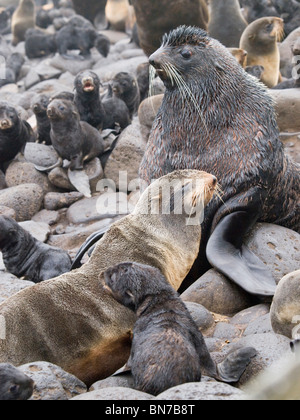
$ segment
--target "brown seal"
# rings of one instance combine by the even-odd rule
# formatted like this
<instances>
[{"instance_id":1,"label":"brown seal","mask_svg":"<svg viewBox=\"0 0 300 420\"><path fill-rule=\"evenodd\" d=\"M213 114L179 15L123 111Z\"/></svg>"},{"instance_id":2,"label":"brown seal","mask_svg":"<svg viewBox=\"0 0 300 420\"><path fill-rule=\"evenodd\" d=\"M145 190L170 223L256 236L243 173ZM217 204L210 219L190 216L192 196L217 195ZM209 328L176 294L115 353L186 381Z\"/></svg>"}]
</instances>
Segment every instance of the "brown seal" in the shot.
<instances>
[{"instance_id":1,"label":"brown seal","mask_svg":"<svg viewBox=\"0 0 300 420\"><path fill-rule=\"evenodd\" d=\"M147 183L177 169L196 168L212 173L217 177L224 192L221 202L217 197L209 204L205 216L199 259L184 287L196 280L209 268L206 259L220 271L250 293L262 296L274 296L276 283L266 266L242 244L243 237L256 221L275 223L300 232L300 168L285 155L279 134L273 102L263 85L246 73L223 45L208 36L206 32L198 28L182 26L164 37L162 47L150 57L150 62L156 69L166 88L162 105L154 122L140 170L140 177Z\"/></svg>"},{"instance_id":2,"label":"brown seal","mask_svg":"<svg viewBox=\"0 0 300 420\"><path fill-rule=\"evenodd\" d=\"M238 48L240 43L240 39L248 24L242 14L239 2L239 0L210 0L210 17L208 27L208 32L212 38L219 40L224 45L228 48Z\"/></svg>"},{"instance_id":3,"label":"brown seal","mask_svg":"<svg viewBox=\"0 0 300 420\"><path fill-rule=\"evenodd\" d=\"M45 360L58 365L90 385L96 381L112 374L126 363L130 354L131 342L131 330L136 319L132 311L117 303L109 294L104 292L98 276L110 267L125 261L141 263L158 268L174 288L178 289L192 266L197 256L201 237L201 228L198 218L194 220L196 224L189 224L194 217L193 212L204 207L214 193L217 178L202 172L191 170L173 172L153 183L141 197L133 213L114 224L98 244L90 259L81 269L65 274L58 278L35 285L6 300L0 307L0 317L5 320L6 330L6 340L0 340L0 362L12 363L17 366L34 361ZM171 194L165 196L167 201L161 199L164 188L169 192L172 185ZM183 204L183 190L186 203L184 212L178 214ZM170 209L163 215L164 202ZM22 318L22 322L15 321Z\"/></svg>"},{"instance_id":4,"label":"brown seal","mask_svg":"<svg viewBox=\"0 0 300 420\"><path fill-rule=\"evenodd\" d=\"M25 41L25 35L27 30L35 27L35 4L33 0L20 0L20 4L14 13L12 17L12 24L11 22L13 39L11 44L16 45L20 42Z\"/></svg>"},{"instance_id":5,"label":"brown seal","mask_svg":"<svg viewBox=\"0 0 300 420\"><path fill-rule=\"evenodd\" d=\"M147 55L151 54L160 46L163 35L181 24L195 25L207 30L208 14L208 8L205 0L162 0L158 2L151 0L131 0L131 4L134 6L137 22L139 41L142 48Z\"/></svg>"},{"instance_id":6,"label":"brown seal","mask_svg":"<svg viewBox=\"0 0 300 420\"><path fill-rule=\"evenodd\" d=\"M241 37L240 47L248 52L247 61L247 66L252 66L261 65L265 69L261 79L264 84L271 89L281 81L280 66L280 55L278 46L278 42L281 41L284 31L284 23L281 18L273 17L265 17L255 21L248 26Z\"/></svg>"},{"instance_id":7,"label":"brown seal","mask_svg":"<svg viewBox=\"0 0 300 420\"><path fill-rule=\"evenodd\" d=\"M104 287L117 301L135 312L137 317L133 332L133 340L130 360L128 364L132 372L135 388L146 393L157 395L172 387L189 382L199 382L203 371L209 376L224 382L237 382L256 353L255 349L251 348L242 349L218 365L212 359L208 350L203 336L177 292L170 285L160 271L156 268L135 263L123 263L109 269L104 274L105 283Z\"/></svg>"}]
</instances>

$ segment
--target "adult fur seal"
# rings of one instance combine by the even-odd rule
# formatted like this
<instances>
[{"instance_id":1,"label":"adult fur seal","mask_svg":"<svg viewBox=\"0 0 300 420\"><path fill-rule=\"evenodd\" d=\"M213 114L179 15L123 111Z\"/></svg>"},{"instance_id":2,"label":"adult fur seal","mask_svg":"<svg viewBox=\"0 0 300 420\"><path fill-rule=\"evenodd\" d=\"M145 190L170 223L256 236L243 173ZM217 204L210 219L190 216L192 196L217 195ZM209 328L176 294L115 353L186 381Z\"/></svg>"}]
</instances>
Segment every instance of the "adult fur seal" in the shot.
<instances>
[{"instance_id":1,"label":"adult fur seal","mask_svg":"<svg viewBox=\"0 0 300 420\"><path fill-rule=\"evenodd\" d=\"M101 155L104 150L103 139L99 131L84 121L80 121L79 113L76 107L72 102L65 100L55 99L48 105L47 114L50 120L51 125L51 129L50 133L52 145L58 154L62 159L66 159L71 162L70 167L70 171L83 169L83 163Z\"/></svg>"},{"instance_id":2,"label":"adult fur seal","mask_svg":"<svg viewBox=\"0 0 300 420\"><path fill-rule=\"evenodd\" d=\"M183 288L196 279L208 269L205 254L211 264L250 293L262 296L274 296L276 283L264 264L242 244L244 234L258 221L275 223L300 232L300 168L285 155L281 144L273 103L263 86L252 77L247 75L227 49L201 29L183 26L165 36L162 47L150 57L150 62L156 69L166 88L164 99L153 126L140 169L140 176L146 183L176 169L191 168L200 168L214 174L218 179L224 194L221 201L216 197L208 207L204 224L199 258L189 279L184 283Z\"/></svg>"},{"instance_id":3,"label":"adult fur seal","mask_svg":"<svg viewBox=\"0 0 300 420\"><path fill-rule=\"evenodd\" d=\"M12 30L13 38L12 43L15 47L19 42L25 41L25 35L27 30L35 27L35 4L33 0L20 0L20 4L14 13L12 17Z\"/></svg>"},{"instance_id":4,"label":"adult fur seal","mask_svg":"<svg viewBox=\"0 0 300 420\"><path fill-rule=\"evenodd\" d=\"M229 48L238 48L240 43L240 39L244 31L248 25L241 12L239 0L210 0L210 17L208 27L208 32L212 38L219 40L224 45Z\"/></svg>"},{"instance_id":5,"label":"adult fur seal","mask_svg":"<svg viewBox=\"0 0 300 420\"><path fill-rule=\"evenodd\" d=\"M2 363L4 364L0 364L0 401L24 400L28 400L32 396L34 383L33 383L32 379L27 376L20 371L12 365Z\"/></svg>"},{"instance_id":6,"label":"adult fur seal","mask_svg":"<svg viewBox=\"0 0 300 420\"><path fill-rule=\"evenodd\" d=\"M160 271L152 267L134 263L125 263L111 268L104 273L105 288L117 301L135 312L137 319L133 332L133 341L129 366L132 372L135 388L146 393L157 395L168 389L187 382L199 382L203 371L209 376L224 382L237 382L256 353L255 349L251 348L242 349L219 365L213 361L206 346L204 338L178 294L170 285Z\"/></svg>"},{"instance_id":7,"label":"adult fur seal","mask_svg":"<svg viewBox=\"0 0 300 420\"><path fill-rule=\"evenodd\" d=\"M178 289L192 266L198 253L201 236L201 228L198 217L195 224L187 224L193 211L207 203L212 196L216 185L216 177L197 171L187 170L172 173L153 183L142 195L133 213L115 223L98 244L89 261L80 269L63 275L56 279L41 283L20 292L0 305L0 316L4 317L6 324L6 340L0 340L0 362L7 362L17 365L39 360L48 361L58 365L90 385L96 381L112 374L126 363L130 354L131 342L131 330L136 319L132 311L117 303L102 287L98 276L109 268L125 261L141 263L158 268L175 289ZM182 190L188 205L182 214L175 213L175 198L178 194L180 198L179 205L183 205ZM171 193L165 197L169 204L169 214L163 214L160 205L164 188ZM157 211L150 213L151 208ZM22 322L15 321L22 318Z\"/></svg>"},{"instance_id":8,"label":"adult fur seal","mask_svg":"<svg viewBox=\"0 0 300 420\"><path fill-rule=\"evenodd\" d=\"M0 249L3 255L3 261L6 268L9 272L20 278L25 277L29 280L36 283L56 277L71 270L71 260L69 256L65 251L52 247L33 238L31 234L25 230L14 220L5 216L0 216Z\"/></svg>"},{"instance_id":9,"label":"adult fur seal","mask_svg":"<svg viewBox=\"0 0 300 420\"><path fill-rule=\"evenodd\" d=\"M280 68L280 55L278 46L278 42L281 41L284 31L284 24L282 18L272 17L265 17L255 21L248 26L241 37L240 46L243 49L247 51L247 66L261 65L265 69L261 79L264 84L271 89L281 81Z\"/></svg>"},{"instance_id":10,"label":"adult fur seal","mask_svg":"<svg viewBox=\"0 0 300 420\"><path fill-rule=\"evenodd\" d=\"M33 131L29 124L25 121L20 119L17 112L15 108L6 102L0 102L0 170L5 163L10 161L16 157L19 152L24 152L25 146L27 142L31 141L34 137Z\"/></svg>"},{"instance_id":11,"label":"adult fur seal","mask_svg":"<svg viewBox=\"0 0 300 420\"><path fill-rule=\"evenodd\" d=\"M159 2L151 0L131 0L131 4L134 6L137 22L139 41L141 47L147 55L152 54L160 45L163 35L173 29L182 24L195 25L207 30L208 16L208 8L205 0L163 0Z\"/></svg>"}]
</instances>

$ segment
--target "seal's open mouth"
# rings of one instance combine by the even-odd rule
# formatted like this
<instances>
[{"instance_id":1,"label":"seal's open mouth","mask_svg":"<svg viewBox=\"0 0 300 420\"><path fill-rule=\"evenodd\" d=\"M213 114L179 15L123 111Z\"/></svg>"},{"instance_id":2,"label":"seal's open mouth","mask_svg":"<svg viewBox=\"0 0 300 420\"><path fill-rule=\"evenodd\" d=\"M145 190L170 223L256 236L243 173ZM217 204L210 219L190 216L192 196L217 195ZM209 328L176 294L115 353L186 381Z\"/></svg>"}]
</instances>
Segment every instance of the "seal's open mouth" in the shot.
<instances>
[{"instance_id":1,"label":"seal's open mouth","mask_svg":"<svg viewBox=\"0 0 300 420\"><path fill-rule=\"evenodd\" d=\"M83 83L83 90L86 92L90 92L94 91L95 87L92 81L93 80L84 80Z\"/></svg>"}]
</instances>

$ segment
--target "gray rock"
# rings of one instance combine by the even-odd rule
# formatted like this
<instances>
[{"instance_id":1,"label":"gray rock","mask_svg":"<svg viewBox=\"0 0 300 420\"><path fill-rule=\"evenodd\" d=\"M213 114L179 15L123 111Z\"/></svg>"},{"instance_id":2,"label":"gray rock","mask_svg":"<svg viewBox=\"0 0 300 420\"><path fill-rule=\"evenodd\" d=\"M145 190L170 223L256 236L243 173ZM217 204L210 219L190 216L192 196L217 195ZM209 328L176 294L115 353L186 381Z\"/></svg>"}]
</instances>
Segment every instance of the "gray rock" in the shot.
<instances>
[{"instance_id":1,"label":"gray rock","mask_svg":"<svg viewBox=\"0 0 300 420\"><path fill-rule=\"evenodd\" d=\"M162 103L163 97L165 95L156 95L146 99L141 103L138 111L138 115L140 124L140 130L143 137L144 141L148 141L151 129L155 118Z\"/></svg>"},{"instance_id":2,"label":"gray rock","mask_svg":"<svg viewBox=\"0 0 300 420\"><path fill-rule=\"evenodd\" d=\"M18 186L9 188L5 190L0 191L0 204L7 207L14 209L16 213L16 220L19 222L29 220L40 210L43 203L44 193L41 187L36 184L23 184Z\"/></svg>"},{"instance_id":3,"label":"gray rock","mask_svg":"<svg viewBox=\"0 0 300 420\"><path fill-rule=\"evenodd\" d=\"M10 164L6 172L6 183L8 187L14 187L23 184L36 184L40 186L45 194L52 191L55 191L56 189L50 182L47 175L36 170L33 164L28 162L19 162L15 161Z\"/></svg>"},{"instance_id":4,"label":"gray rock","mask_svg":"<svg viewBox=\"0 0 300 420\"><path fill-rule=\"evenodd\" d=\"M18 292L28 287L30 287L34 285L34 283L30 281L22 280L18 279L18 278L11 274L6 272L0 271L0 304L10 297L17 293Z\"/></svg>"},{"instance_id":5,"label":"gray rock","mask_svg":"<svg viewBox=\"0 0 300 420\"><path fill-rule=\"evenodd\" d=\"M57 366L47 362L35 362L18 367L21 371L32 379L35 382L33 395L29 400L67 400L86 392L87 389L84 383L74 376L66 372Z\"/></svg>"},{"instance_id":6,"label":"gray rock","mask_svg":"<svg viewBox=\"0 0 300 420\"><path fill-rule=\"evenodd\" d=\"M55 150L50 146L34 143L27 143L25 150L25 158L27 161L39 166L47 168L52 166L58 161L59 157Z\"/></svg>"},{"instance_id":7,"label":"gray rock","mask_svg":"<svg viewBox=\"0 0 300 420\"><path fill-rule=\"evenodd\" d=\"M32 218L33 221L40 223L44 223L50 226L54 225L55 224L59 221L60 215L58 211L50 210L43 209Z\"/></svg>"},{"instance_id":8,"label":"gray rock","mask_svg":"<svg viewBox=\"0 0 300 420\"><path fill-rule=\"evenodd\" d=\"M69 208L67 212L67 216L69 223L78 224L85 223L89 223L95 221L117 216L117 215L122 214L122 207L126 210L127 196L125 193L108 193L105 195L100 195L90 198L85 198L74 204Z\"/></svg>"},{"instance_id":9,"label":"gray rock","mask_svg":"<svg viewBox=\"0 0 300 420\"><path fill-rule=\"evenodd\" d=\"M212 382L201 382L199 383L189 383L174 387L164 392L157 396L157 400L188 400L186 401L193 400L203 401L208 400L241 400L245 399L246 395L242 391L224 383Z\"/></svg>"},{"instance_id":10,"label":"gray rock","mask_svg":"<svg viewBox=\"0 0 300 420\"><path fill-rule=\"evenodd\" d=\"M260 305L253 306L246 309L240 312L233 317L230 321L231 324L236 325L241 329L245 329L250 323L254 322L258 319L267 314L269 314L270 310L270 305L268 304L258 304Z\"/></svg>"},{"instance_id":11,"label":"gray rock","mask_svg":"<svg viewBox=\"0 0 300 420\"><path fill-rule=\"evenodd\" d=\"M53 58L49 60L49 64L56 69L58 69L63 72L69 71L72 75L77 75L80 71L91 69L95 63L95 59L91 56L91 58L83 60L70 60L64 59L61 55L57 53Z\"/></svg>"},{"instance_id":12,"label":"gray rock","mask_svg":"<svg viewBox=\"0 0 300 420\"><path fill-rule=\"evenodd\" d=\"M245 241L245 243L269 268L272 272L277 283L286 275L294 271L299 269L300 263L300 234L286 228L280 226L269 224L256 224L249 236Z\"/></svg>"},{"instance_id":13,"label":"gray rock","mask_svg":"<svg viewBox=\"0 0 300 420\"><path fill-rule=\"evenodd\" d=\"M102 65L99 68L99 61L93 71L99 76L102 82L107 82L113 79L116 74L120 72L121 68L123 72L134 73L139 65L145 62L145 56L134 57L129 59L121 60L112 63L107 65Z\"/></svg>"},{"instance_id":14,"label":"gray rock","mask_svg":"<svg viewBox=\"0 0 300 420\"><path fill-rule=\"evenodd\" d=\"M277 361L281 359L286 353L290 351L290 340L282 335L277 335L273 333L267 333L263 334L256 334L241 338L237 343L228 345L226 349L226 354L232 351L245 347L254 347L257 351L257 356L253 358L239 382L239 385L243 385L256 377L257 375Z\"/></svg>"},{"instance_id":15,"label":"gray rock","mask_svg":"<svg viewBox=\"0 0 300 420\"><path fill-rule=\"evenodd\" d=\"M5 216L10 217L14 219L16 219L16 212L11 208L4 206L0 205L0 216Z\"/></svg>"},{"instance_id":16,"label":"gray rock","mask_svg":"<svg viewBox=\"0 0 300 420\"><path fill-rule=\"evenodd\" d=\"M249 324L244 333L244 336L259 334L272 333L273 331L271 323L270 315L269 313L265 315L250 323Z\"/></svg>"},{"instance_id":17,"label":"gray rock","mask_svg":"<svg viewBox=\"0 0 300 420\"><path fill-rule=\"evenodd\" d=\"M83 198L83 194L78 192L72 192L68 193L49 193L45 195L44 200L44 206L46 210L57 210L63 208L69 207L70 206L74 203Z\"/></svg>"},{"instance_id":18,"label":"gray rock","mask_svg":"<svg viewBox=\"0 0 300 420\"><path fill-rule=\"evenodd\" d=\"M21 227L27 231L35 238L39 241L44 242L46 242L49 236L51 231L49 225L45 223L38 222L32 221L27 221L19 223Z\"/></svg>"},{"instance_id":19,"label":"gray rock","mask_svg":"<svg viewBox=\"0 0 300 420\"><path fill-rule=\"evenodd\" d=\"M139 170L140 164L146 149L146 143L143 139L140 130L139 120L135 119L134 122L123 131L120 136L116 146L109 158L105 167L105 178L113 180L118 189L120 189L120 172L126 172L127 176L127 185L121 187L123 192L127 192L127 187L130 182L139 178Z\"/></svg>"},{"instance_id":20,"label":"gray rock","mask_svg":"<svg viewBox=\"0 0 300 420\"><path fill-rule=\"evenodd\" d=\"M153 400L156 398L151 395L132 389L119 387L110 387L112 388L101 389L91 392L86 393L72 399L73 401L76 400L78 401L83 400L88 401L88 400L92 401L103 400L114 400L112 401L118 400L122 401L123 400Z\"/></svg>"},{"instance_id":21,"label":"gray rock","mask_svg":"<svg viewBox=\"0 0 300 420\"><path fill-rule=\"evenodd\" d=\"M95 383L90 387L89 392L96 391L101 389L112 388L120 387L133 389L134 387L134 381L132 376L131 373L127 373L129 374L125 374L118 376L112 376L106 379L99 381Z\"/></svg>"},{"instance_id":22,"label":"gray rock","mask_svg":"<svg viewBox=\"0 0 300 420\"><path fill-rule=\"evenodd\" d=\"M276 333L284 335L287 337L292 338L295 333L300 335L300 329L296 326L300 324L300 270L298 270L284 277L280 282L277 288L271 308L271 321L273 329Z\"/></svg>"},{"instance_id":23,"label":"gray rock","mask_svg":"<svg viewBox=\"0 0 300 420\"><path fill-rule=\"evenodd\" d=\"M193 319L198 327L202 332L206 330L214 325L215 321L211 313L203 306L199 304L192 302L185 302L185 304L191 315Z\"/></svg>"},{"instance_id":24,"label":"gray rock","mask_svg":"<svg viewBox=\"0 0 300 420\"><path fill-rule=\"evenodd\" d=\"M241 331L237 326L233 325L223 322L219 322L216 327L214 333L213 337L216 338L221 339L232 340L241 336Z\"/></svg>"},{"instance_id":25,"label":"gray rock","mask_svg":"<svg viewBox=\"0 0 300 420\"><path fill-rule=\"evenodd\" d=\"M52 184L61 189L71 191L76 191L76 189L71 183L69 179L67 170L61 167L56 167L56 168L50 171L48 175L49 180Z\"/></svg>"},{"instance_id":26,"label":"gray rock","mask_svg":"<svg viewBox=\"0 0 300 420\"><path fill-rule=\"evenodd\" d=\"M275 107L277 115L277 120L280 131L283 132L287 131L294 132L300 132L300 102L299 91L298 87L293 89L275 90L269 90L271 95L275 102Z\"/></svg>"},{"instance_id":27,"label":"gray rock","mask_svg":"<svg viewBox=\"0 0 300 420\"><path fill-rule=\"evenodd\" d=\"M217 271L213 269L210 270L183 293L181 297L186 302L194 302L202 305L210 311L218 314L227 315L235 314L248 307L251 305L251 297L245 292Z\"/></svg>"},{"instance_id":28,"label":"gray rock","mask_svg":"<svg viewBox=\"0 0 300 420\"><path fill-rule=\"evenodd\" d=\"M66 86L55 79L50 79L52 80L46 80L39 83L30 88L29 91L34 92L38 94L42 94L43 93L50 96L54 96L56 94L66 90Z\"/></svg>"}]
</instances>

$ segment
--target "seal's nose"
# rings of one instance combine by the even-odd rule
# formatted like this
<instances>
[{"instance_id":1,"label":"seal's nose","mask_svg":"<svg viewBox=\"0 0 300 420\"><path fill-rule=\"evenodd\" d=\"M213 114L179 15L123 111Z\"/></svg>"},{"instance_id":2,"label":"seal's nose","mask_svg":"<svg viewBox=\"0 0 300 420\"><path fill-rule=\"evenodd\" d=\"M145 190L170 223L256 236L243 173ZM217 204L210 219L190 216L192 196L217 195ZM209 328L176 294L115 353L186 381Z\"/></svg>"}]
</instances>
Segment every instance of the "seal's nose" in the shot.
<instances>
[{"instance_id":1,"label":"seal's nose","mask_svg":"<svg viewBox=\"0 0 300 420\"><path fill-rule=\"evenodd\" d=\"M216 186L218 181L216 177L214 176L212 176L212 183L214 187Z\"/></svg>"}]
</instances>

